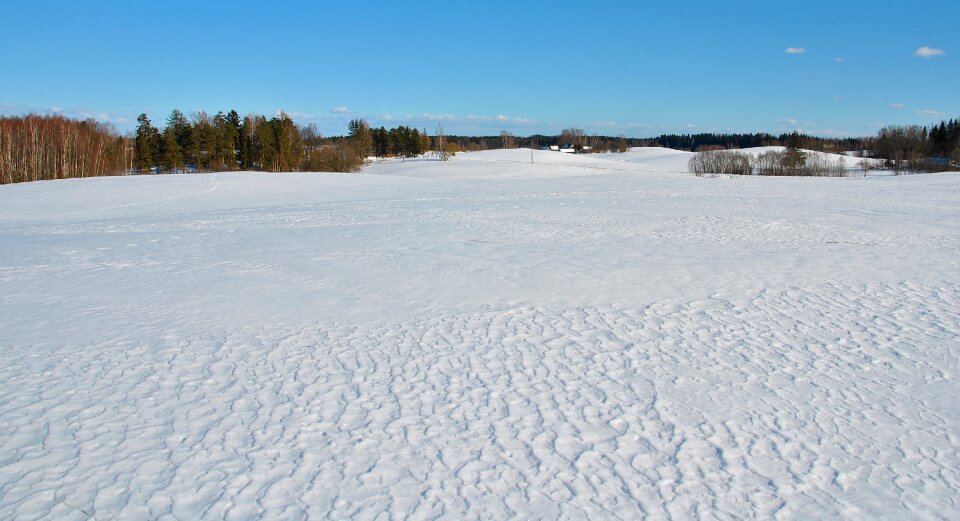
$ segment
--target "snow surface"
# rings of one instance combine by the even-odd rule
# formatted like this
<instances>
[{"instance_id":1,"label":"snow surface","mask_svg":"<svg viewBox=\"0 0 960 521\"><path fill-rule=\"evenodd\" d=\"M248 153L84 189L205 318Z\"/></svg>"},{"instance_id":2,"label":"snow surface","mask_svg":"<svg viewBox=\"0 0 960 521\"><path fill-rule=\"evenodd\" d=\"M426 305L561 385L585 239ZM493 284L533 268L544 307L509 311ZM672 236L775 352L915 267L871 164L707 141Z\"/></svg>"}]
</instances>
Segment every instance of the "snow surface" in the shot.
<instances>
[{"instance_id":1,"label":"snow surface","mask_svg":"<svg viewBox=\"0 0 960 521\"><path fill-rule=\"evenodd\" d=\"M960 175L948 174L866 178L698 178L684 172L688 153L638 148L624 154L568 155L512 150L462 154L450 161L387 161L357 174L230 174L105 178L0 186L0 519L533 519L750 518L957 519L960 503Z\"/></svg>"}]
</instances>

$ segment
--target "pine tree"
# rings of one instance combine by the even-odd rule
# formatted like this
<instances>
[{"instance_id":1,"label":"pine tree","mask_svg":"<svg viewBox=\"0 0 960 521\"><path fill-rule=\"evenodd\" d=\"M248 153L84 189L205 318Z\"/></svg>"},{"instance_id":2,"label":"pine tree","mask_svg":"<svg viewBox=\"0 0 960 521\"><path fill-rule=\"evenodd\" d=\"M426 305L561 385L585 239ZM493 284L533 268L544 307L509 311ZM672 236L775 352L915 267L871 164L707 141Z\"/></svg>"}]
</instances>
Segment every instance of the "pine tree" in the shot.
<instances>
[{"instance_id":1,"label":"pine tree","mask_svg":"<svg viewBox=\"0 0 960 521\"><path fill-rule=\"evenodd\" d=\"M240 132L240 147L239 152L241 168L245 170L249 170L253 169L255 160L257 156L255 149L256 143L256 130L257 118L253 115L249 115L244 118Z\"/></svg>"},{"instance_id":2,"label":"pine tree","mask_svg":"<svg viewBox=\"0 0 960 521\"><path fill-rule=\"evenodd\" d=\"M158 131L152 125L147 115L144 113L137 117L138 125L136 132L135 144L136 148L136 160L137 168L142 172L145 170L149 171L156 164L157 154Z\"/></svg>"},{"instance_id":3,"label":"pine tree","mask_svg":"<svg viewBox=\"0 0 960 521\"><path fill-rule=\"evenodd\" d=\"M784 168L788 170L792 175L796 175L797 171L802 169L806 163L806 154L800 149L801 139L798 133L795 132L789 137L783 159Z\"/></svg>"},{"instance_id":4,"label":"pine tree","mask_svg":"<svg viewBox=\"0 0 960 521\"><path fill-rule=\"evenodd\" d=\"M366 121L363 118L351 120L348 125L349 136L353 139L356 148L357 154L361 161L364 162L371 152L372 146L372 138L370 129Z\"/></svg>"},{"instance_id":5,"label":"pine tree","mask_svg":"<svg viewBox=\"0 0 960 521\"><path fill-rule=\"evenodd\" d=\"M179 148L182 161L186 162L188 158L190 147L191 145L192 131L190 123L180 110L174 109L167 119L167 129L172 128Z\"/></svg>"},{"instance_id":6,"label":"pine tree","mask_svg":"<svg viewBox=\"0 0 960 521\"><path fill-rule=\"evenodd\" d=\"M422 148L421 150L422 143L419 130L414 128L409 130L407 141L407 151L408 157L416 157L422 153Z\"/></svg>"},{"instance_id":7,"label":"pine tree","mask_svg":"<svg viewBox=\"0 0 960 521\"><path fill-rule=\"evenodd\" d=\"M374 132L373 140L374 154L378 157L386 157L389 153L389 140L387 130L382 126Z\"/></svg>"},{"instance_id":8,"label":"pine tree","mask_svg":"<svg viewBox=\"0 0 960 521\"><path fill-rule=\"evenodd\" d=\"M195 168L199 171L202 166L201 162L202 154L201 131L197 123L189 126L188 138L186 140L187 146L185 150L186 161L193 164Z\"/></svg>"},{"instance_id":9,"label":"pine tree","mask_svg":"<svg viewBox=\"0 0 960 521\"><path fill-rule=\"evenodd\" d=\"M281 112L278 117L271 120L270 124L273 128L277 155L273 171L293 171L298 170L301 164L301 154L302 150L299 130L288 114Z\"/></svg>"},{"instance_id":10,"label":"pine tree","mask_svg":"<svg viewBox=\"0 0 960 521\"><path fill-rule=\"evenodd\" d=\"M217 142L214 128L207 113L203 111L199 111L193 115L194 123L193 127L195 143L197 155L197 168L204 171L210 171L216 157L216 146Z\"/></svg>"},{"instance_id":11,"label":"pine tree","mask_svg":"<svg viewBox=\"0 0 960 521\"><path fill-rule=\"evenodd\" d=\"M237 132L234 126L222 112L218 112L213 119L212 131L213 151L213 163L216 169L221 170L235 170L236 166L235 143L237 139Z\"/></svg>"},{"instance_id":12,"label":"pine tree","mask_svg":"<svg viewBox=\"0 0 960 521\"><path fill-rule=\"evenodd\" d=\"M175 174L183 165L183 161L180 147L177 141L176 131L173 126L168 126L163 133L163 151L161 164L165 169L174 171Z\"/></svg>"},{"instance_id":13,"label":"pine tree","mask_svg":"<svg viewBox=\"0 0 960 521\"><path fill-rule=\"evenodd\" d=\"M233 164L242 164L241 156L242 144L242 123L239 115L236 110L231 110L227 115L227 120L233 129L231 133L233 137L233 141L232 148L234 153L233 156Z\"/></svg>"},{"instance_id":14,"label":"pine tree","mask_svg":"<svg viewBox=\"0 0 960 521\"><path fill-rule=\"evenodd\" d=\"M277 171L276 159L277 155L275 136L273 128L270 122L267 122L265 117L259 116L256 128L256 142L257 159L260 171Z\"/></svg>"}]
</instances>

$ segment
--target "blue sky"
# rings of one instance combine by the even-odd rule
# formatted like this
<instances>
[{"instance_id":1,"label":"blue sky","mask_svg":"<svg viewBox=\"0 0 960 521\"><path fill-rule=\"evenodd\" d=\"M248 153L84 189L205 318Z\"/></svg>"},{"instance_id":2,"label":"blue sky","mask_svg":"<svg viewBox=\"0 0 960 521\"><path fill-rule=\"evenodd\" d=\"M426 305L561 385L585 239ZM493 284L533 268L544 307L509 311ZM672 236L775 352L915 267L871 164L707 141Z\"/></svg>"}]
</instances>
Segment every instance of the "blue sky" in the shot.
<instances>
[{"instance_id":1,"label":"blue sky","mask_svg":"<svg viewBox=\"0 0 960 521\"><path fill-rule=\"evenodd\" d=\"M960 115L960 1L653 2L343 2L87 2L2 0L3 58L0 62L0 113L60 112L77 117L96 117L129 131L142 111L160 125L172 109L272 114L284 109L302 123L314 122L325 135L344 134L349 118L364 117L374 125L412 125L433 132L439 123L450 134L555 133L572 125L593 133L642 137L674 132L749 131L785 132L797 129L817 135L869 135L885 124L925 124Z\"/></svg>"}]
</instances>

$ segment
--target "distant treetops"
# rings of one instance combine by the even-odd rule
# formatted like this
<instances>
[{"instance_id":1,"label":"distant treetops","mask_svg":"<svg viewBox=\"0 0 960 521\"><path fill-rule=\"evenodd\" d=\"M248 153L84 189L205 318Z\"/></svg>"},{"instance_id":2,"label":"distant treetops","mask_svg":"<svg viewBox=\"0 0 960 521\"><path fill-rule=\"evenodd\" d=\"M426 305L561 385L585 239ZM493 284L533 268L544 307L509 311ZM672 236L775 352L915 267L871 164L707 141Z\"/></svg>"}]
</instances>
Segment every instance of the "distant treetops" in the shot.
<instances>
[{"instance_id":1,"label":"distant treetops","mask_svg":"<svg viewBox=\"0 0 960 521\"><path fill-rule=\"evenodd\" d=\"M155 127L146 114L139 115L134 139L121 137L113 128L93 120L77 121L58 115L32 115L0 118L0 184L37 180L112 175L127 172L188 172L242 170L355 172L370 157L414 157L433 150L441 160L458 151L518 147L539 148L568 145L579 151L622 152L633 146L660 146L682 150L707 151L777 145L788 147L782 155L769 155L750 164L752 171L789 172L818 172L818 157L804 155L803 150L841 153L853 150L883 162L894 171L949 170L960 168L960 119L952 119L929 126L887 126L874 137L836 139L795 134L711 134L665 135L646 139L589 135L577 128L564 129L559 135L518 137L505 130L496 136L447 136L439 126L431 137L426 130L404 126L371 128L363 118L349 121L347 136L322 137L314 124L298 125L283 111L270 119L253 113L242 117L234 110L209 115L202 111L187 116L177 109L171 112L162 129ZM747 163L733 156L710 156L710 161L723 161L725 167L740 172ZM708 169L716 165L698 165Z\"/></svg>"}]
</instances>

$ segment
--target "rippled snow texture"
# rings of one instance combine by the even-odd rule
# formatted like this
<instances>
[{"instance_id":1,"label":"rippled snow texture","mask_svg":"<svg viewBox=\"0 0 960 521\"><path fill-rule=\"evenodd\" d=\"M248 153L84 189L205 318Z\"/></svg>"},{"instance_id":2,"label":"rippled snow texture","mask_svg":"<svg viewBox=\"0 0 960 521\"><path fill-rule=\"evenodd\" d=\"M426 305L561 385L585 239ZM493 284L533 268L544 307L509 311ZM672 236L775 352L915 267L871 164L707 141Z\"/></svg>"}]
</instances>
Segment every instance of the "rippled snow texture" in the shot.
<instances>
[{"instance_id":1,"label":"rippled snow texture","mask_svg":"<svg viewBox=\"0 0 960 521\"><path fill-rule=\"evenodd\" d=\"M581 180L585 168L544 175L540 165L508 167L480 160L436 164L377 165L372 176L291 176L287 178L248 174L59 182L0 189L5 223L0 225L0 326L0 481L0 519L723 519L744 518L955 519L960 508L960 286L957 275L960 182L946 175L877 180L709 180L671 173L649 179L622 172ZM509 178L468 178L477 166L508 169Z\"/></svg>"}]
</instances>

